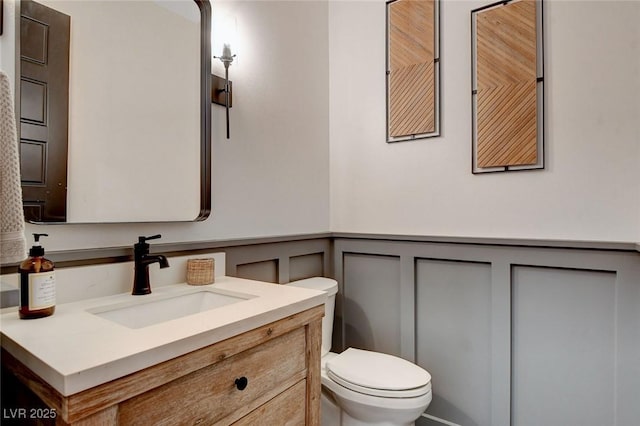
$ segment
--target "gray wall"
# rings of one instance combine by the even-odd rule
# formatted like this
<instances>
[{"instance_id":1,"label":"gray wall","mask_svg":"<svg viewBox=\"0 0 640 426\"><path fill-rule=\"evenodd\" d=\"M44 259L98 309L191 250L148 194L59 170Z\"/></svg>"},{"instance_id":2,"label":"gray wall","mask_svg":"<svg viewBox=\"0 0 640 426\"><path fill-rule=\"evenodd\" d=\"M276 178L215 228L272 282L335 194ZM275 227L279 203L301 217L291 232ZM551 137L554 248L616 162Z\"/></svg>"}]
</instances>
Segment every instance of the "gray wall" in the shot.
<instances>
[{"instance_id":1,"label":"gray wall","mask_svg":"<svg viewBox=\"0 0 640 426\"><path fill-rule=\"evenodd\" d=\"M573 247L550 247L511 240L508 245L473 242L459 243L445 238L435 242L361 235L356 237L339 237L334 240L335 275L340 283L334 351L351 346L391 353L416 362L431 373L434 395L428 414L460 425L569 426L636 426L640 417L637 390L640 385L640 253L634 250L593 249L577 243ZM439 424L422 418L418 425Z\"/></svg>"}]
</instances>

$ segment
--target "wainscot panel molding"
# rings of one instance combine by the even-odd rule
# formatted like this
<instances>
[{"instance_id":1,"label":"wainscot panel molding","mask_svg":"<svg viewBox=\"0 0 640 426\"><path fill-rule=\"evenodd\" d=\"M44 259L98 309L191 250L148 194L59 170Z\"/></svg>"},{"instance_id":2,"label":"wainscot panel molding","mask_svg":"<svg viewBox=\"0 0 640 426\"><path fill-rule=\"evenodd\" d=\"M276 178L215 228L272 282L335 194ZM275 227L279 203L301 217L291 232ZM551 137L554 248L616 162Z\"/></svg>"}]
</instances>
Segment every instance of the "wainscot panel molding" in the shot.
<instances>
[{"instance_id":1,"label":"wainscot panel molding","mask_svg":"<svg viewBox=\"0 0 640 426\"><path fill-rule=\"evenodd\" d=\"M247 248L262 245L269 245L270 249L278 248L278 243L298 243L294 249L288 249L288 253L296 255L303 255L311 253L314 249L308 250L304 249L304 241L322 241L330 248L330 238L332 234L328 233L301 234L255 238L171 243L155 243L151 245L151 254L163 254L170 257L176 256L195 255L218 252L224 252L239 247ZM47 257L56 263L56 269L68 267L124 262L133 261L133 245L137 237L132 235L132 242L130 246L57 251L47 251ZM17 272L18 263L6 265L2 265L1 274L9 274ZM325 257L329 263L331 258L328 252ZM273 252L267 255L265 259L273 257ZM232 270L231 265L227 264L227 271ZM229 263L230 255L226 257ZM258 258L253 261L264 260Z\"/></svg>"},{"instance_id":2,"label":"wainscot panel molding","mask_svg":"<svg viewBox=\"0 0 640 426\"><path fill-rule=\"evenodd\" d=\"M636 390L640 385L640 256L636 244L619 243L519 240L348 234L333 234L334 274L339 283L333 349L339 351L350 346L393 353L414 362L431 372L434 397L426 413L432 417L418 419L417 425L442 425L433 418L461 425L496 426L559 425L566 426L632 426L640 416Z\"/></svg>"},{"instance_id":3,"label":"wainscot panel molding","mask_svg":"<svg viewBox=\"0 0 640 426\"><path fill-rule=\"evenodd\" d=\"M567 426L636 426L640 411L636 396L640 383L640 246L635 243L501 239L341 233L319 233L273 237L185 243L152 244L152 251L173 257L225 252L227 275L283 283L312 276L335 277L339 284L334 325L334 352L350 346L395 354L419 364L433 375L434 398L426 413L433 418L419 418L417 425L440 425L433 417L461 425L496 426L558 425ZM125 247L48 253L58 268L131 261L132 247ZM2 274L15 273L17 265L3 265Z\"/></svg>"},{"instance_id":4,"label":"wainscot panel molding","mask_svg":"<svg viewBox=\"0 0 640 426\"><path fill-rule=\"evenodd\" d=\"M282 284L291 281L316 276L332 276L332 262L330 234L309 234L278 237L187 243L151 244L151 254L163 254L167 256L172 267L168 269L150 271L153 284L160 285L177 283L186 280L186 261L190 258L217 257L216 275L222 274ZM63 282L59 281L58 290L58 302L61 303L128 291L133 278L133 246L126 247L56 252L48 252L47 257L53 260ZM17 264L2 266L2 308L16 306L18 302L17 277ZM104 268L110 268L108 284L97 279L86 283L83 278L78 281L70 277L80 270L85 270L94 266L103 270L99 276L104 278Z\"/></svg>"},{"instance_id":5,"label":"wainscot panel molding","mask_svg":"<svg viewBox=\"0 0 640 426\"><path fill-rule=\"evenodd\" d=\"M346 232L334 232L329 235L334 239L367 240L402 241L407 242L461 244L491 246L543 247L577 249L609 250L618 251L633 251L640 252L640 243L578 240L557 240L535 239L501 238L469 237L432 236L424 235L384 234L350 233Z\"/></svg>"},{"instance_id":6,"label":"wainscot panel molding","mask_svg":"<svg viewBox=\"0 0 640 426\"><path fill-rule=\"evenodd\" d=\"M282 284L292 281L317 276L332 276L331 265L331 241L326 237L306 240L269 242L264 242L257 244L238 246L225 248L227 275Z\"/></svg>"},{"instance_id":7,"label":"wainscot panel molding","mask_svg":"<svg viewBox=\"0 0 640 426\"><path fill-rule=\"evenodd\" d=\"M606 250L621 251L627 252L632 251L640 252L640 243L630 243L594 241L548 240L483 238L382 234L373 234L334 232L303 234L250 238L188 242L164 243L154 243L151 247L151 252L174 256L180 256L190 254L200 254L224 251L229 248L246 247L267 244L314 240L326 240L331 244L336 239L363 240L377 240L403 242L460 244L489 246L548 247L575 249ZM99 264L125 262L133 260L132 248L137 236L132 236L131 246L98 248L57 251L47 251L47 257L54 261L57 268ZM18 263L1 265L1 275L16 273Z\"/></svg>"}]
</instances>

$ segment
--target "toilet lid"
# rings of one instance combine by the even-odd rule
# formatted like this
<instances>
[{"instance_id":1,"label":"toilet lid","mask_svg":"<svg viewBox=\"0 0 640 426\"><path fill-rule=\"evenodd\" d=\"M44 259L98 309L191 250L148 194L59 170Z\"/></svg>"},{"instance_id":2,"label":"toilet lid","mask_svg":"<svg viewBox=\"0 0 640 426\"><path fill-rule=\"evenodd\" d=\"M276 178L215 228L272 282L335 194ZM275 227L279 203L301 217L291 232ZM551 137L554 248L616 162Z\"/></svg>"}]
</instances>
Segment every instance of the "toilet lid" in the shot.
<instances>
[{"instance_id":1,"label":"toilet lid","mask_svg":"<svg viewBox=\"0 0 640 426\"><path fill-rule=\"evenodd\" d=\"M366 394L376 396L398 398L414 397L426 394L431 388L431 377L429 373L420 367L397 356L350 348L326 362L326 370L329 377L341 385L355 391Z\"/></svg>"}]
</instances>

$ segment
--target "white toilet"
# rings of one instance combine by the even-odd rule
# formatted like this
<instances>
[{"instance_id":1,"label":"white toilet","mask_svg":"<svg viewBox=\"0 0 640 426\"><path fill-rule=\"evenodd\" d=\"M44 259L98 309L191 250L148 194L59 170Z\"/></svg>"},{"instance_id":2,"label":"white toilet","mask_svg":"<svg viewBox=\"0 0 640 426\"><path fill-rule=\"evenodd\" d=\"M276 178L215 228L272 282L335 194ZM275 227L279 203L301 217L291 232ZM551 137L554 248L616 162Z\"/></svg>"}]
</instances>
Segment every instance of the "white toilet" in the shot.
<instances>
[{"instance_id":1,"label":"white toilet","mask_svg":"<svg viewBox=\"0 0 640 426\"><path fill-rule=\"evenodd\" d=\"M335 297L338 289L336 280L318 277L292 282L288 285L326 291L328 294L322 326L322 354L321 365L322 387L322 407L321 417L323 426L361 426L365 425L388 426L412 426L432 401L431 376L427 371L408 361L391 355L350 348L339 354L330 352L332 338Z\"/></svg>"}]
</instances>

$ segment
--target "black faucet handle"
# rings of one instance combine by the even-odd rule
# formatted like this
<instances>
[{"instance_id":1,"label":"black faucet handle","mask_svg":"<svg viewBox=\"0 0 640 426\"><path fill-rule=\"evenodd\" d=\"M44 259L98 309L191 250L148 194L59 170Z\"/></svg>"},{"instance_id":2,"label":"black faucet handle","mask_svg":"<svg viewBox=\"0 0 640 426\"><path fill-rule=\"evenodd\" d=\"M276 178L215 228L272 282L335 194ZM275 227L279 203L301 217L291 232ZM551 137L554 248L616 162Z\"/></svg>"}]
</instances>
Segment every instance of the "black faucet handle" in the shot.
<instances>
[{"instance_id":1,"label":"black faucet handle","mask_svg":"<svg viewBox=\"0 0 640 426\"><path fill-rule=\"evenodd\" d=\"M161 234L157 234L149 237L141 236L137 237L139 238L138 243L134 244L134 254L137 258L149 254L150 245L146 242L149 240L157 239L161 238Z\"/></svg>"},{"instance_id":2,"label":"black faucet handle","mask_svg":"<svg viewBox=\"0 0 640 426\"><path fill-rule=\"evenodd\" d=\"M155 234L157 235L149 236L150 237L140 236L138 237L139 239L138 243L141 244L145 244L147 240L159 239L161 238L161 234Z\"/></svg>"}]
</instances>

